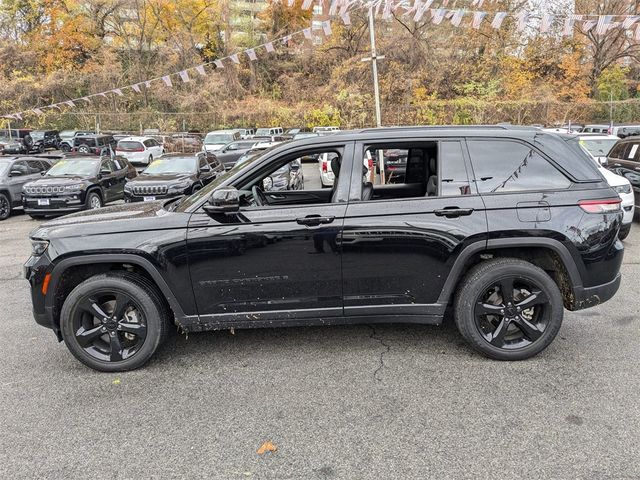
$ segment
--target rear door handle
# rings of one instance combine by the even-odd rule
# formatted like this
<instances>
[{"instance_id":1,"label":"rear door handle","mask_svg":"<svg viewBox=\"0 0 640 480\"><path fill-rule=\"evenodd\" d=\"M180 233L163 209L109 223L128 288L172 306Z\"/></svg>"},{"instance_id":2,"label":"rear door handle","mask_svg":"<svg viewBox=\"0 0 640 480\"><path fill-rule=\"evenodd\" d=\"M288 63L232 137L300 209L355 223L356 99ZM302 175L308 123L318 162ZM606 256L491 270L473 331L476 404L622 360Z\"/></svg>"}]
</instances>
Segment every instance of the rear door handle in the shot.
<instances>
[{"instance_id":1,"label":"rear door handle","mask_svg":"<svg viewBox=\"0 0 640 480\"><path fill-rule=\"evenodd\" d=\"M305 217L296 219L296 222L301 225L312 226L316 226L322 224L327 224L333 222L335 218L334 216L309 215Z\"/></svg>"},{"instance_id":2,"label":"rear door handle","mask_svg":"<svg viewBox=\"0 0 640 480\"><path fill-rule=\"evenodd\" d=\"M475 210L471 208L466 209L455 207L446 207L442 209L436 209L434 212L436 216L443 216L449 218L453 218L461 216L466 216L470 215Z\"/></svg>"}]
</instances>

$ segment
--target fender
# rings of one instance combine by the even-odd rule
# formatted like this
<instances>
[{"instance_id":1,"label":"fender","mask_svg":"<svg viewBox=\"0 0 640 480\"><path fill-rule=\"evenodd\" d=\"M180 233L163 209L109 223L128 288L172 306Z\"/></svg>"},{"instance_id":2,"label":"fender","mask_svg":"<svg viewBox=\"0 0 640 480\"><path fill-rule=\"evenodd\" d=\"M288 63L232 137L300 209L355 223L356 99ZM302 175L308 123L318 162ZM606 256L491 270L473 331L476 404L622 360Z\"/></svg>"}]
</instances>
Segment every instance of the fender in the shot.
<instances>
[{"instance_id":1,"label":"fender","mask_svg":"<svg viewBox=\"0 0 640 480\"><path fill-rule=\"evenodd\" d=\"M446 305L454 293L454 289L464 272L463 270L466 262L471 256L482 251L518 247L538 247L550 249L559 256L569 276L574 291L582 289L582 280L574 260L566 246L557 240L543 237L536 238L526 237L513 237L502 239L491 239L487 241L478 241L468 246L460 253L455 262L446 281L442 291L438 299L438 303Z\"/></svg>"},{"instance_id":2,"label":"fender","mask_svg":"<svg viewBox=\"0 0 640 480\"><path fill-rule=\"evenodd\" d=\"M55 292L57 288L60 277L69 267L80 265L84 265L100 263L123 263L136 265L142 268L148 273L159 288L161 292L167 299L171 308L176 316L176 321L186 317L183 310L172 291L154 265L148 260L138 255L130 254L94 254L92 255L84 255L64 259L54 266L50 279L49 288L51 292ZM49 311L53 310L55 295L47 295L45 301L45 308Z\"/></svg>"}]
</instances>

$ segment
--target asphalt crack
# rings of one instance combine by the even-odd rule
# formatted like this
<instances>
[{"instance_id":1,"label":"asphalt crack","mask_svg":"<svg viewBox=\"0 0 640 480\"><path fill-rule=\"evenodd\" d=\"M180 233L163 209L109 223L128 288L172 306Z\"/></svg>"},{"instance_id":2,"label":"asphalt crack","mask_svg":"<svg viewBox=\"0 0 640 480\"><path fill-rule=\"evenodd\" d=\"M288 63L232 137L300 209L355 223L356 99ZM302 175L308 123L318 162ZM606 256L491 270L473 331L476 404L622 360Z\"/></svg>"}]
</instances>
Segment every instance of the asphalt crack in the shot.
<instances>
[{"instance_id":1,"label":"asphalt crack","mask_svg":"<svg viewBox=\"0 0 640 480\"><path fill-rule=\"evenodd\" d=\"M382 338L378 336L375 327L372 325L368 325L371 330L370 338L380 343L384 348L379 355L379 364L373 374L373 379L379 382L382 382L382 378L379 377L379 374L385 367L384 355L390 352L391 345L387 344Z\"/></svg>"}]
</instances>

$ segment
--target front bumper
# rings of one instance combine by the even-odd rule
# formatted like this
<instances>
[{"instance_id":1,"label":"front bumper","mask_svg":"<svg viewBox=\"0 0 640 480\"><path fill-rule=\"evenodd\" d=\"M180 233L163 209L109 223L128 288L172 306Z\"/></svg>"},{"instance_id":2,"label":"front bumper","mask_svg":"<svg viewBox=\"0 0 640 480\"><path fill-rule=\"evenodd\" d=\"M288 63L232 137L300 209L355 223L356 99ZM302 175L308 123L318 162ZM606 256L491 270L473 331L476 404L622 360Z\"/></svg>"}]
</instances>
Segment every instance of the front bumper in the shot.
<instances>
[{"instance_id":1,"label":"front bumper","mask_svg":"<svg viewBox=\"0 0 640 480\"><path fill-rule=\"evenodd\" d=\"M622 224L628 224L633 221L634 213L634 202L635 204L633 189L630 193L626 194L619 194L622 201L621 204L623 215Z\"/></svg>"},{"instance_id":2,"label":"front bumper","mask_svg":"<svg viewBox=\"0 0 640 480\"><path fill-rule=\"evenodd\" d=\"M125 203L131 203L148 201L163 200L178 197L185 195L185 193L175 193L140 195L134 194L130 192L125 192L124 197Z\"/></svg>"},{"instance_id":3,"label":"front bumper","mask_svg":"<svg viewBox=\"0 0 640 480\"><path fill-rule=\"evenodd\" d=\"M43 285L51 263L47 253L37 257L31 256L26 262L23 267L23 272L24 276L29 283L32 302L32 311L35 321L40 325L52 329L60 342L62 339L59 325L54 320L54 307L51 305L47 305L46 298L42 291Z\"/></svg>"},{"instance_id":4,"label":"front bumper","mask_svg":"<svg viewBox=\"0 0 640 480\"><path fill-rule=\"evenodd\" d=\"M54 197L37 197L27 196L23 194L22 201L25 213L32 214L47 215L62 214L80 211L84 208L84 201L81 194L72 194ZM49 205L39 205L38 200L49 199Z\"/></svg>"}]
</instances>

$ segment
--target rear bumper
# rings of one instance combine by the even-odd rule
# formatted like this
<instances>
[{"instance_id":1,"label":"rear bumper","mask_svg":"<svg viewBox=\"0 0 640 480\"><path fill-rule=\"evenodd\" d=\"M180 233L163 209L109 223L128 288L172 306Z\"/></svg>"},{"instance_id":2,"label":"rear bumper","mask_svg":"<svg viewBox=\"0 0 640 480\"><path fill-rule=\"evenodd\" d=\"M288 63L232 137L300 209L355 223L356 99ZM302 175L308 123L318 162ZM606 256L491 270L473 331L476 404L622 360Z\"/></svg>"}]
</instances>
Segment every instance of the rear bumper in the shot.
<instances>
[{"instance_id":1,"label":"rear bumper","mask_svg":"<svg viewBox=\"0 0 640 480\"><path fill-rule=\"evenodd\" d=\"M595 306L605 302L612 298L618 290L621 282L621 275L619 272L616 277L611 281L604 284L591 287L578 287L574 288L574 302L572 310L579 310Z\"/></svg>"}]
</instances>

